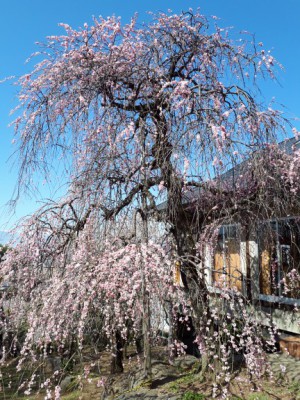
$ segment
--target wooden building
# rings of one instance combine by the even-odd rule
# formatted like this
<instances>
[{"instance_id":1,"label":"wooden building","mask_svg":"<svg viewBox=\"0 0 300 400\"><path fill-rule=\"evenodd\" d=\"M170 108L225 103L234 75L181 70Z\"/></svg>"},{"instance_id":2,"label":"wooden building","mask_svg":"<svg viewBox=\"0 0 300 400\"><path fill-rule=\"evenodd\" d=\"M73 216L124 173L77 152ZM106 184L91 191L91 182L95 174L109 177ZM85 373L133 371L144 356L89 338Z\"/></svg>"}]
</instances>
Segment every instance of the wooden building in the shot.
<instances>
[{"instance_id":1,"label":"wooden building","mask_svg":"<svg viewBox=\"0 0 300 400\"><path fill-rule=\"evenodd\" d=\"M241 213L238 218L223 218L223 223L219 228L218 234L214 246L203 243L201 251L202 271L204 266L206 283L210 291L217 293L220 286L225 282L228 287L236 288L250 301L262 323L269 324L270 318L283 336L292 334L292 339L286 341L294 344L295 340L300 342L294 335L300 335L300 285L300 205L293 205L282 208L272 210L273 205L279 199L273 199L270 192L266 197L268 204L268 212L264 213L263 208L257 212L255 202L252 206L251 215L257 214L249 224L249 218ZM197 194L193 193L185 201L185 217L191 226L197 223L203 227L207 208L201 199L201 190ZM236 176L242 174L248 170L248 161L228 170L221 178L228 183L234 188ZM295 147L300 148L300 142L293 138L283 142L279 145L287 154L291 154ZM294 355L300 354L299 348L294 351ZM209 204L210 209L215 209L214 204ZM179 281L177 265L177 281Z\"/></svg>"},{"instance_id":2,"label":"wooden building","mask_svg":"<svg viewBox=\"0 0 300 400\"><path fill-rule=\"evenodd\" d=\"M211 291L223 284L224 280L229 287L234 287L246 297L251 300L253 305L259 305L261 318L272 316L272 320L280 330L300 335L300 316L296 307L300 308L300 221L299 217L287 217L274 220L264 221L257 225L257 230L252 232L251 236L246 236L241 225L224 225L220 228L217 246L212 250L204 246L204 259L207 284Z\"/></svg>"}]
</instances>

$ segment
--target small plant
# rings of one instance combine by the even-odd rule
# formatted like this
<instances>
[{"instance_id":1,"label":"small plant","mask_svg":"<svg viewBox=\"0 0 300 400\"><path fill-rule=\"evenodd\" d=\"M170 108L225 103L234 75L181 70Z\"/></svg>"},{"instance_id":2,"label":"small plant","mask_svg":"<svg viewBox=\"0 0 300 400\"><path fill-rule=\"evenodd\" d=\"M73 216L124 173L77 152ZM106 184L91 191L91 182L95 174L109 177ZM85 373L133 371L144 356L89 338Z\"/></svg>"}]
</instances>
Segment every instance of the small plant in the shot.
<instances>
[{"instance_id":1,"label":"small plant","mask_svg":"<svg viewBox=\"0 0 300 400\"><path fill-rule=\"evenodd\" d=\"M289 387L289 389L292 393L296 395L296 398L297 400L300 399L300 383L298 382L293 382Z\"/></svg>"},{"instance_id":2,"label":"small plant","mask_svg":"<svg viewBox=\"0 0 300 400\"><path fill-rule=\"evenodd\" d=\"M205 396L202 394L197 393L189 391L187 392L183 395L182 400L205 400Z\"/></svg>"}]
</instances>

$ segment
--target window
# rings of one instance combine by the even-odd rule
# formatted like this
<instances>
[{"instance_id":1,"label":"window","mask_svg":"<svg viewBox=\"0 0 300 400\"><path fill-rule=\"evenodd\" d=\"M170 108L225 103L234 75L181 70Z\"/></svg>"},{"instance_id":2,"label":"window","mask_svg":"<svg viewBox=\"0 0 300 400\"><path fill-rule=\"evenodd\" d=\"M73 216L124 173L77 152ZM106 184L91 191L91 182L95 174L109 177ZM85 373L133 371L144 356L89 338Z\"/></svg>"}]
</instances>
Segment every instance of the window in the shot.
<instances>
[{"instance_id":1,"label":"window","mask_svg":"<svg viewBox=\"0 0 300 400\"><path fill-rule=\"evenodd\" d=\"M236 287L240 292L242 289L242 277L241 270L240 247L240 230L238 225L225 225L220 228L218 237L218 241L214 255L214 263L213 280L215 284L221 284L224 278L229 287Z\"/></svg>"},{"instance_id":2,"label":"window","mask_svg":"<svg viewBox=\"0 0 300 400\"><path fill-rule=\"evenodd\" d=\"M299 288L294 283L291 287L291 271L295 270L300 273L300 221L293 218L276 221L269 221L260 224L258 228L259 261L260 265L260 294L269 295L281 296L293 298L298 298Z\"/></svg>"}]
</instances>

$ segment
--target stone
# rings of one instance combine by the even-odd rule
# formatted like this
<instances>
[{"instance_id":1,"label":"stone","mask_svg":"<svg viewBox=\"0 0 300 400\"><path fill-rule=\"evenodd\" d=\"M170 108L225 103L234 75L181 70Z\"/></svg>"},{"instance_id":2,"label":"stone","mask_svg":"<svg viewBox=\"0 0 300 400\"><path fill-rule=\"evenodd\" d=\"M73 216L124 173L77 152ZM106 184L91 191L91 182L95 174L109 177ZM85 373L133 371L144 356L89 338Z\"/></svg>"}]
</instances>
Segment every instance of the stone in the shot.
<instances>
[{"instance_id":1,"label":"stone","mask_svg":"<svg viewBox=\"0 0 300 400\"><path fill-rule=\"evenodd\" d=\"M60 370L62 366L61 359L60 357L52 357L48 356L50 357L45 358L44 365L44 369L46 374L52 374L56 371L58 371Z\"/></svg>"},{"instance_id":2,"label":"stone","mask_svg":"<svg viewBox=\"0 0 300 400\"><path fill-rule=\"evenodd\" d=\"M199 360L197 357L190 355L184 355L186 356L179 357L175 359L174 358L173 365L179 368L186 369L190 369L197 365L199 365Z\"/></svg>"},{"instance_id":3,"label":"stone","mask_svg":"<svg viewBox=\"0 0 300 400\"><path fill-rule=\"evenodd\" d=\"M75 378L72 376L67 376L60 382L60 386L62 393L65 393L69 391L74 389L75 383Z\"/></svg>"}]
</instances>

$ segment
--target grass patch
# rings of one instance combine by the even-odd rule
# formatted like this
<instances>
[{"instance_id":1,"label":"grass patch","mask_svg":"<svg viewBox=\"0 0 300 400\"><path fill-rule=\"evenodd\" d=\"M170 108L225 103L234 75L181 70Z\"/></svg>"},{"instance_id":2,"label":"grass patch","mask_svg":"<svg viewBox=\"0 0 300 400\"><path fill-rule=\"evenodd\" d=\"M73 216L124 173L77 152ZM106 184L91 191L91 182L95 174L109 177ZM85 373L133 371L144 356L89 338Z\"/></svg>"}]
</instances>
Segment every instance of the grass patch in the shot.
<instances>
[{"instance_id":1,"label":"grass patch","mask_svg":"<svg viewBox=\"0 0 300 400\"><path fill-rule=\"evenodd\" d=\"M189 391L187 392L183 395L182 400L204 400L207 398L202 394Z\"/></svg>"},{"instance_id":2,"label":"grass patch","mask_svg":"<svg viewBox=\"0 0 300 400\"><path fill-rule=\"evenodd\" d=\"M61 396L62 400L78 400L82 394L80 391L74 391L74 392L64 395L62 397Z\"/></svg>"},{"instance_id":3,"label":"grass patch","mask_svg":"<svg viewBox=\"0 0 300 400\"><path fill-rule=\"evenodd\" d=\"M248 400L270 400L270 397L268 395L261 393L253 393L248 396Z\"/></svg>"},{"instance_id":4,"label":"grass patch","mask_svg":"<svg viewBox=\"0 0 300 400\"><path fill-rule=\"evenodd\" d=\"M168 389L174 392L178 392L179 389L186 385L193 383L197 377L194 373L190 373L172 382L165 386L168 388ZM187 393L189 393L188 391Z\"/></svg>"},{"instance_id":5,"label":"grass patch","mask_svg":"<svg viewBox=\"0 0 300 400\"><path fill-rule=\"evenodd\" d=\"M290 392L294 395L297 400L300 400L300 382L293 382L289 387Z\"/></svg>"}]
</instances>

